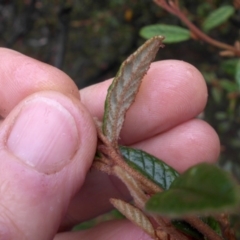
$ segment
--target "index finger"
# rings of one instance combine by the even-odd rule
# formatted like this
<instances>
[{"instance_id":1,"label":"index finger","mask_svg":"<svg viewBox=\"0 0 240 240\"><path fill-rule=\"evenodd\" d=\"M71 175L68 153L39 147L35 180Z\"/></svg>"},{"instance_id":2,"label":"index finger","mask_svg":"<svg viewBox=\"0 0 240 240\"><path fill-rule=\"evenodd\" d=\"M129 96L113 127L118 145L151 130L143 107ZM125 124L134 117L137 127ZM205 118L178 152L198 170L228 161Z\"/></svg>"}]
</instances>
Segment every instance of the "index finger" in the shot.
<instances>
[{"instance_id":1,"label":"index finger","mask_svg":"<svg viewBox=\"0 0 240 240\"><path fill-rule=\"evenodd\" d=\"M206 84L200 72L193 66L185 62L176 60L167 60L153 63L144 78L134 103L127 112L124 125L120 135L120 140L121 144L129 145L149 138L174 127L195 117L202 112L206 104L207 98L207 89ZM102 119L104 107L104 103L108 88L112 80L109 80L81 90L81 96L83 104L85 104L92 115Z\"/></svg>"}]
</instances>

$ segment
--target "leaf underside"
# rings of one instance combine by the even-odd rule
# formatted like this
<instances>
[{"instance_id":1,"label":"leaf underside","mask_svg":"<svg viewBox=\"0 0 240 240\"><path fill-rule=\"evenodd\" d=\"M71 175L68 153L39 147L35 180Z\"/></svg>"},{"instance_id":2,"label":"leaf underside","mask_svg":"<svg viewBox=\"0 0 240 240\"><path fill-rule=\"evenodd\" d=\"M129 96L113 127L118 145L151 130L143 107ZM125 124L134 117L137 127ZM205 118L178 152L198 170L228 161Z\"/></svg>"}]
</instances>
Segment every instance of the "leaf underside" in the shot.
<instances>
[{"instance_id":1,"label":"leaf underside","mask_svg":"<svg viewBox=\"0 0 240 240\"><path fill-rule=\"evenodd\" d=\"M179 175L179 173L165 163L159 159L141 150L123 146L120 146L119 149L126 162L133 168L155 183L160 187L165 190L169 188L171 184Z\"/></svg>"},{"instance_id":2,"label":"leaf underside","mask_svg":"<svg viewBox=\"0 0 240 240\"><path fill-rule=\"evenodd\" d=\"M202 163L191 168L181 175L175 180L167 191L155 194L146 204L146 210L159 214L177 218L187 215L191 215L195 214L200 215L206 215L233 210L239 205L239 191L238 186L232 178L227 173L215 166L206 163Z\"/></svg>"},{"instance_id":3,"label":"leaf underside","mask_svg":"<svg viewBox=\"0 0 240 240\"><path fill-rule=\"evenodd\" d=\"M105 108L103 122L103 133L113 145L113 146L117 147L117 143L119 136L119 134L123 124L126 112L132 103L133 103L141 83L141 81L144 76L149 68L151 63L155 57L159 47L163 46L162 43L163 37L157 36L152 38L147 41L134 53L128 57L126 61L124 61L120 68L120 69L109 88L105 103Z\"/></svg>"}]
</instances>

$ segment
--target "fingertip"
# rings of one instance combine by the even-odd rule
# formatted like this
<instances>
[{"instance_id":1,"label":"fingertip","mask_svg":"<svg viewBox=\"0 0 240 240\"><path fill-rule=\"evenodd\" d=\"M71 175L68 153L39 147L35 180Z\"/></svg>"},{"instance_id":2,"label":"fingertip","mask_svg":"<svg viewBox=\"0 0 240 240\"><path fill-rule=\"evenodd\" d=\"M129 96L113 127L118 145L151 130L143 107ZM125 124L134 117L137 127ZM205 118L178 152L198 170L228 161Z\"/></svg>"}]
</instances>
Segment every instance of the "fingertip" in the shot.
<instances>
[{"instance_id":1,"label":"fingertip","mask_svg":"<svg viewBox=\"0 0 240 240\"><path fill-rule=\"evenodd\" d=\"M215 163L218 159L220 152L220 141L218 136L214 129L210 125L203 121L199 119L193 119L173 128L170 130L151 138L139 143L134 144L134 147L142 149L145 151L150 153L158 158L162 160L180 172L184 171L190 167L199 163L204 162Z\"/></svg>"},{"instance_id":2,"label":"fingertip","mask_svg":"<svg viewBox=\"0 0 240 240\"><path fill-rule=\"evenodd\" d=\"M180 93L182 99L183 98L187 101L192 100L196 105L195 112L197 108L198 113L202 111L206 104L208 95L206 82L199 70L193 65L183 61L177 60L164 60L162 61L152 63L151 68L151 74L150 79L145 85L150 83L150 81L152 85L163 87L172 94L175 94L174 98L178 99ZM152 90L156 91L153 87Z\"/></svg>"}]
</instances>

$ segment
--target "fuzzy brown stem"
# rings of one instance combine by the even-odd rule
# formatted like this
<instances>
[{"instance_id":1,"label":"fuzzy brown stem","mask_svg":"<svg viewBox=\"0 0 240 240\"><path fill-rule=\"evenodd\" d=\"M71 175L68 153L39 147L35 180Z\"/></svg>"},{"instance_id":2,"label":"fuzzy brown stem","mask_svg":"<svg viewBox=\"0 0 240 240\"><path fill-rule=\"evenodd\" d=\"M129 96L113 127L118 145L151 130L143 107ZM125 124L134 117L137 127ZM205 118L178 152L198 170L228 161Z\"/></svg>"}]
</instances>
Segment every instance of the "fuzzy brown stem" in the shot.
<instances>
[{"instance_id":1,"label":"fuzzy brown stem","mask_svg":"<svg viewBox=\"0 0 240 240\"><path fill-rule=\"evenodd\" d=\"M151 181L146 178L141 174L137 171L131 168L123 159L118 151L118 150L115 149L106 137L107 136L104 136L101 130L98 125L97 123L96 125L99 139L104 143L104 145L100 145L99 148L104 154L108 155L109 158L117 165L121 167L131 175L142 184L148 188L150 191L151 189L151 194L162 191L163 190Z\"/></svg>"},{"instance_id":2,"label":"fuzzy brown stem","mask_svg":"<svg viewBox=\"0 0 240 240\"><path fill-rule=\"evenodd\" d=\"M143 209L144 209L145 204L148 199L148 198L141 188L140 186L135 179L120 167L118 166L114 166L113 169L113 173L125 184L128 189L130 193L133 198L135 204L138 208Z\"/></svg>"},{"instance_id":3,"label":"fuzzy brown stem","mask_svg":"<svg viewBox=\"0 0 240 240\"><path fill-rule=\"evenodd\" d=\"M210 37L204 33L191 22L173 1L170 6L165 2L167 1L157 0L153 0L157 5L163 8L170 13L176 16L190 29L192 33L200 39L216 47L234 52L236 56L240 56L240 50L232 46L221 42L214 39Z\"/></svg>"},{"instance_id":4,"label":"fuzzy brown stem","mask_svg":"<svg viewBox=\"0 0 240 240\"><path fill-rule=\"evenodd\" d=\"M155 193L160 192L163 190L151 181L145 177L140 173L134 169L130 167L116 151L112 148L111 147L109 154L110 152L110 156L116 163L118 165L121 167L131 175L132 175L134 179L138 180L138 181L149 189L151 194Z\"/></svg>"}]
</instances>

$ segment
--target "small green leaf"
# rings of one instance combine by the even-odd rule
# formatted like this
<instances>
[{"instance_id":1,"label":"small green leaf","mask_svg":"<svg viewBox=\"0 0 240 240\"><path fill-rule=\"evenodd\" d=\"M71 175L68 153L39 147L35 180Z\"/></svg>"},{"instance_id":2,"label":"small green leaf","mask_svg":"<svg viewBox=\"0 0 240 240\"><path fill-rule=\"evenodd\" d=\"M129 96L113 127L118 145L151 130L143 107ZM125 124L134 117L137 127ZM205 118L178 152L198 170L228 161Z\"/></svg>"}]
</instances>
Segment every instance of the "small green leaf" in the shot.
<instances>
[{"instance_id":1,"label":"small green leaf","mask_svg":"<svg viewBox=\"0 0 240 240\"><path fill-rule=\"evenodd\" d=\"M152 37L157 35L161 35L165 37L164 41L162 42L167 43L175 43L185 41L191 38L190 31L184 28L182 28L178 26L162 24L153 24L155 25L151 25L144 27L140 30L140 34L143 38L148 39Z\"/></svg>"},{"instance_id":2,"label":"small green leaf","mask_svg":"<svg viewBox=\"0 0 240 240\"><path fill-rule=\"evenodd\" d=\"M125 60L121 66L119 71L113 81L108 90L108 93L105 102L105 107L103 123L103 133L114 146L117 147L117 143L120 131L122 127L124 120L126 112L133 102L135 98L141 83L142 79L146 73L158 50L162 45L163 37L157 36L145 42L136 52L131 55Z\"/></svg>"},{"instance_id":3,"label":"small green leaf","mask_svg":"<svg viewBox=\"0 0 240 240\"><path fill-rule=\"evenodd\" d=\"M138 171L151 180L163 189L165 190L169 188L171 184L179 175L175 170L157 158L141 150L130 148L131 147L120 146L120 151L126 161L130 166Z\"/></svg>"},{"instance_id":4,"label":"small green leaf","mask_svg":"<svg viewBox=\"0 0 240 240\"><path fill-rule=\"evenodd\" d=\"M229 174L217 167L206 163L202 163L191 168L177 178L175 180L167 191L153 195L145 205L147 211L153 212L158 214L167 215L171 217L181 217L185 215L191 215L195 214L200 215L208 215L212 213L217 213L234 210L239 204L240 197L239 190L237 183L231 178Z\"/></svg>"},{"instance_id":5,"label":"small green leaf","mask_svg":"<svg viewBox=\"0 0 240 240\"><path fill-rule=\"evenodd\" d=\"M232 16L234 13L234 7L229 5L225 5L227 6L223 6L211 12L209 16L207 17L203 23L202 27L204 31L208 31L218 26L228 20L228 18Z\"/></svg>"},{"instance_id":6,"label":"small green leaf","mask_svg":"<svg viewBox=\"0 0 240 240\"><path fill-rule=\"evenodd\" d=\"M240 90L240 61L239 59L236 66L235 77L235 82L236 82L238 86L238 90Z\"/></svg>"}]
</instances>

